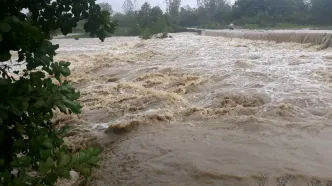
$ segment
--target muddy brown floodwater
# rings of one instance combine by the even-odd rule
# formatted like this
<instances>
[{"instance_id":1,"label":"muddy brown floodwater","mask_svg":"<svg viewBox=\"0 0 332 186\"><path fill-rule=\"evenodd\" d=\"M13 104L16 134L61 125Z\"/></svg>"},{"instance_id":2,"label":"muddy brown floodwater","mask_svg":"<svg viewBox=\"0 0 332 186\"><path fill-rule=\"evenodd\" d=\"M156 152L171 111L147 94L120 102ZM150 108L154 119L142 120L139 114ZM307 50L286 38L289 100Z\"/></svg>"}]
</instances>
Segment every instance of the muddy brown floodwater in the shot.
<instances>
[{"instance_id":1,"label":"muddy brown floodwater","mask_svg":"<svg viewBox=\"0 0 332 186\"><path fill-rule=\"evenodd\" d=\"M81 92L80 102L84 106L83 113L76 117L63 117L59 123L79 126L66 139L75 148L98 144L103 148L100 168L94 170L90 185L95 186L113 185L118 186L174 185L185 186L218 185L280 185L288 181L287 185L305 185L313 179L319 179L323 183L332 177L332 53L331 49L317 51L315 46L296 44L246 40L231 38L200 36L189 33L185 34L175 34L173 38L142 41L137 38L109 38L103 43L96 39L58 39L53 41L61 46L57 58L72 61L72 74L69 79Z\"/></svg>"}]
</instances>

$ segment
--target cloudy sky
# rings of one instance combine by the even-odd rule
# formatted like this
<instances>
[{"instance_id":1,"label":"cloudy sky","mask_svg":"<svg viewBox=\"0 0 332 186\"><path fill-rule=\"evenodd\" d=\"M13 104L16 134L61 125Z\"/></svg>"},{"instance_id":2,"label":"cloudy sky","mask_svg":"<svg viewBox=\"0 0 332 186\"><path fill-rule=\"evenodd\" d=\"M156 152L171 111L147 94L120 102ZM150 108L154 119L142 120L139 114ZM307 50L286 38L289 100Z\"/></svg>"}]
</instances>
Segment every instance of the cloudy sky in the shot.
<instances>
[{"instance_id":1,"label":"cloudy sky","mask_svg":"<svg viewBox=\"0 0 332 186\"><path fill-rule=\"evenodd\" d=\"M112 5L114 11L118 11L122 12L122 7L124 0L97 0L97 2L106 2ZM140 6L145 2L147 1L148 2L153 6L160 6L164 11L165 7L165 0L137 0L138 6ZM195 7L197 3L197 0L182 0L181 5L183 6L188 5L192 7ZM230 0L230 2L233 2L235 0Z\"/></svg>"}]
</instances>

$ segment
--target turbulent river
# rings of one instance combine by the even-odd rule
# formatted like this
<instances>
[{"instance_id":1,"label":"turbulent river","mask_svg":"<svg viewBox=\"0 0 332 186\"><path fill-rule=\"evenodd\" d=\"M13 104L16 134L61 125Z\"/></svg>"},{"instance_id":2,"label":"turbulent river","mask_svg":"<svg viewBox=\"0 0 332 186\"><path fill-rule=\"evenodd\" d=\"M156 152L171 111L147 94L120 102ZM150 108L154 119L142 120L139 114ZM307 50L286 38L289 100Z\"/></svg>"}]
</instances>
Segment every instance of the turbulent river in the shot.
<instances>
[{"instance_id":1,"label":"turbulent river","mask_svg":"<svg viewBox=\"0 0 332 186\"><path fill-rule=\"evenodd\" d=\"M91 186L120 185L162 185L196 186L205 185L285 185L305 185L316 178L324 183L331 177L332 166L332 49L318 50L316 46L291 43L280 43L230 38L202 36L187 33L185 34L173 34L174 38L143 40L133 37L123 38L119 37L109 38L102 43L97 39L55 39L54 42L60 44L58 59L71 61L72 75L68 78L81 93L80 103L84 106L83 113L77 116L62 116L57 122L64 125L68 124L79 126L65 138L73 149L93 145L97 145L103 148L99 169L95 169L90 184Z\"/></svg>"}]
</instances>

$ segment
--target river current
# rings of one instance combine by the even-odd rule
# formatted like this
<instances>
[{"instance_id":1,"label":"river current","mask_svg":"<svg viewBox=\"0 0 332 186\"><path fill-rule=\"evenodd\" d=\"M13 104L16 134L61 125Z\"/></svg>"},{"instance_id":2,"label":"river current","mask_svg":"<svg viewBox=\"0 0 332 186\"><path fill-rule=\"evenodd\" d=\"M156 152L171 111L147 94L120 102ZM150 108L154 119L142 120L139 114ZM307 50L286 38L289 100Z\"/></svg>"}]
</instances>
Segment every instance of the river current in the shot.
<instances>
[{"instance_id":1,"label":"river current","mask_svg":"<svg viewBox=\"0 0 332 186\"><path fill-rule=\"evenodd\" d=\"M75 116L59 116L58 124L69 124L78 126L66 139L73 149L93 145L97 145L103 148L99 169L95 169L90 184L94 186L120 185L184 185L192 186L211 185L279 185L305 185L314 179L324 182L331 178L332 164L332 49L318 50L316 46L291 43L280 43L230 38L202 36L189 33L174 34L173 38L144 40L133 37L121 37L107 38L103 43L96 39L55 39L54 42L60 44L58 59L71 61L72 74L68 79L81 93L80 103L84 106L82 114Z\"/></svg>"}]
</instances>

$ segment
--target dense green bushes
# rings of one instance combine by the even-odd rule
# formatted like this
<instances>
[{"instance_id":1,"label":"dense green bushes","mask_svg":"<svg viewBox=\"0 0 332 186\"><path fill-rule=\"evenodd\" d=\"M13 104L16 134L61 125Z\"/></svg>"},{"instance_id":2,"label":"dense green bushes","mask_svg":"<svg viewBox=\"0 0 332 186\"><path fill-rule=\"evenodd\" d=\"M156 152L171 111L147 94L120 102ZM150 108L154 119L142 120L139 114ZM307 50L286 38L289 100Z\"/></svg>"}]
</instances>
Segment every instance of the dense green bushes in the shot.
<instances>
[{"instance_id":1,"label":"dense green bushes","mask_svg":"<svg viewBox=\"0 0 332 186\"><path fill-rule=\"evenodd\" d=\"M217 22L209 22L209 23L198 26L198 28L211 29L227 29L228 27L227 25L223 25Z\"/></svg>"},{"instance_id":2,"label":"dense green bushes","mask_svg":"<svg viewBox=\"0 0 332 186\"><path fill-rule=\"evenodd\" d=\"M81 107L77 101L81 94L62 78L70 75L69 62L61 61L56 63L53 59L59 46L50 42L52 35L56 30L60 30L65 35L72 32L78 21L85 20L84 29L92 36L97 36L102 42L107 34L113 32L116 25L111 22L109 12L100 12L100 7L92 0L62 1L53 1L35 0L33 1L0 1L0 134L0 185L18 186L33 185L53 185L59 177L70 178L69 170L74 170L87 177L91 172L91 168L97 166L99 150L92 148L75 153L69 151L61 138L64 131L55 129L51 122L55 109L67 114L81 113ZM12 53L18 53L18 59L12 59ZM23 13L23 9L29 10L29 17ZM12 67L20 66L15 72Z\"/></svg>"}]
</instances>

